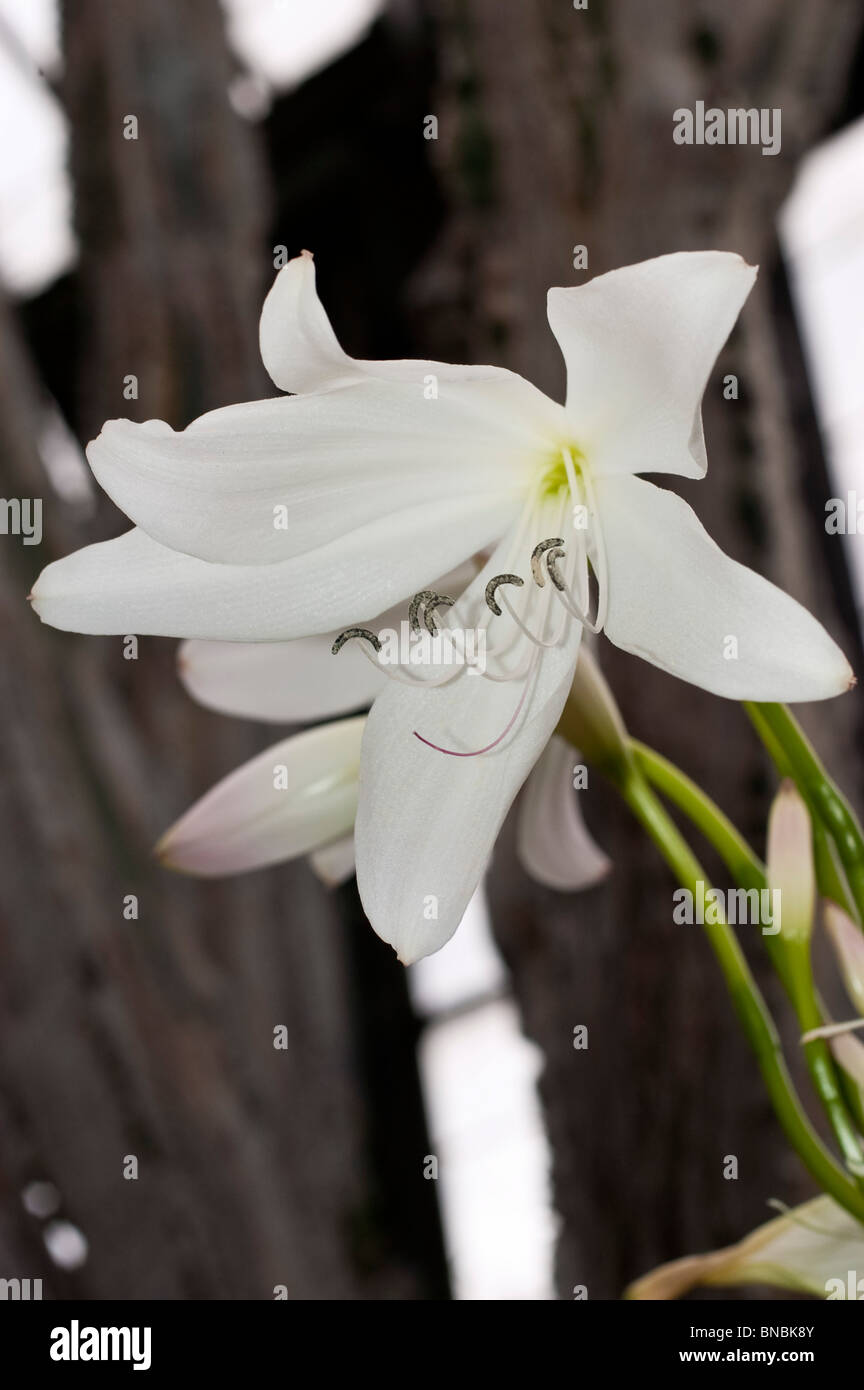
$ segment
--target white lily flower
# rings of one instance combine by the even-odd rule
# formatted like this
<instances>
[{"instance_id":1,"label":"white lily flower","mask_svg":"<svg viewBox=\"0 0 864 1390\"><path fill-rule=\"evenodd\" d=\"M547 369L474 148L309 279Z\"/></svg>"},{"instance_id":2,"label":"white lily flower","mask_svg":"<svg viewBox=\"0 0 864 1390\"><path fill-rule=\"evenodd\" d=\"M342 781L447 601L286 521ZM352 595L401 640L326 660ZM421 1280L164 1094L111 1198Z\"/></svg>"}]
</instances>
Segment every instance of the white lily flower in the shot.
<instances>
[{"instance_id":1,"label":"white lily flower","mask_svg":"<svg viewBox=\"0 0 864 1390\"><path fill-rule=\"evenodd\" d=\"M548 316L568 366L567 403L563 408L509 370L418 361L362 362L342 352L316 295L312 257L300 256L279 272L261 315L261 354L276 384L299 395L221 408L176 433L162 422L110 421L87 450L92 469L107 492L141 529L50 564L33 589L34 606L44 621L68 630L260 641L307 636L368 619L509 531L509 551L522 567L544 528L537 526L542 500L573 493L557 514L588 508L587 548L596 552L607 634L613 642L690 681L730 698L808 700L840 693L850 682L848 663L821 627L792 599L719 552L681 499L632 475L658 471L698 479L707 469L699 405L712 365L754 281L756 271L728 252L676 253L603 275L579 288L549 290ZM724 658L724 638L738 636L739 660ZM282 506L288 529L274 525Z\"/></svg>"},{"instance_id":2,"label":"white lily flower","mask_svg":"<svg viewBox=\"0 0 864 1390\"><path fill-rule=\"evenodd\" d=\"M315 872L330 887L343 882L355 872L353 827L359 792L360 748L365 716L331 722L291 736L259 754L216 784L163 835L155 851L165 866L202 877L223 877L307 856ZM565 890L588 888L604 879L611 864L594 843L585 827L571 781L573 750L560 739L553 739L528 781L520 810L519 855L528 873L545 885Z\"/></svg>"},{"instance_id":3,"label":"white lily flower","mask_svg":"<svg viewBox=\"0 0 864 1390\"><path fill-rule=\"evenodd\" d=\"M674 1300L698 1285L719 1286L769 1285L812 1294L825 1299L849 1298L860 1299L864 1294L864 1277L858 1286L858 1276L864 1272L864 1227L853 1216L824 1194L757 1228L740 1243L709 1254L687 1257L659 1267L630 1286L624 1297L640 1300ZM850 1281L850 1271L857 1272Z\"/></svg>"},{"instance_id":4,"label":"white lily flower","mask_svg":"<svg viewBox=\"0 0 864 1390\"><path fill-rule=\"evenodd\" d=\"M720 551L681 498L633 475L653 471L698 479L707 467L699 406L712 366L753 283L756 270L726 252L674 254L604 275L579 288L549 290L548 317L568 367L564 407L506 369L423 362L357 362L342 351L316 294L312 258L304 255L281 270L261 313L261 356L277 385L297 395L214 410L178 433L161 422L110 421L87 453L98 480L139 529L48 566L34 588L33 603L44 622L91 633L150 633L231 641L286 641L365 621L479 550L499 542L488 565L448 614L451 629L488 633L491 653L484 677L435 670L401 673L376 700L364 736L357 830L359 887L370 922L406 962L436 949L453 933L476 886L509 805L552 735L571 684L583 625L602 630L617 645L719 695L756 700L811 700L838 694L851 684L849 664L823 628L794 600ZM737 659L729 660L728 637L737 641Z\"/></svg>"}]
</instances>

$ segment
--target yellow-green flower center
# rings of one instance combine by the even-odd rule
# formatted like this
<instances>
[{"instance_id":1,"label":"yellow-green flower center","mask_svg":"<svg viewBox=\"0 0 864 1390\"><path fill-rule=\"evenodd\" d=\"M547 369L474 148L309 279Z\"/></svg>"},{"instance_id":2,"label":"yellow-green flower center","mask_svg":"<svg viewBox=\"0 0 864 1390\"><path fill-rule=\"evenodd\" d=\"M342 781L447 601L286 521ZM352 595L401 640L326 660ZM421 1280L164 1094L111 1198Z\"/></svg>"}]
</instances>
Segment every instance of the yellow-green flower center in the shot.
<instances>
[{"instance_id":1,"label":"yellow-green flower center","mask_svg":"<svg viewBox=\"0 0 864 1390\"><path fill-rule=\"evenodd\" d=\"M555 496L570 486L563 450L558 450L545 464L542 471L539 492L541 498ZM569 445L568 450L575 475L580 481L585 461L582 454L575 446Z\"/></svg>"}]
</instances>

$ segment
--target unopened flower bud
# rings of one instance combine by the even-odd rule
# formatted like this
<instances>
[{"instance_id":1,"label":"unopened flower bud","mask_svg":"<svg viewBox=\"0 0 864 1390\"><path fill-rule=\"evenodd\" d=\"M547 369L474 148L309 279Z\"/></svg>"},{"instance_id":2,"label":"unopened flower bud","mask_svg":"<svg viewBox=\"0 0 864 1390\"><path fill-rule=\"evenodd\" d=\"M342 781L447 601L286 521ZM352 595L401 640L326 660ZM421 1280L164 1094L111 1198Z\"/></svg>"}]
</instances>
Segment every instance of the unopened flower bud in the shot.
<instances>
[{"instance_id":1,"label":"unopened flower bud","mask_svg":"<svg viewBox=\"0 0 864 1390\"><path fill-rule=\"evenodd\" d=\"M824 918L849 995L857 1012L864 1016L864 933L839 906L829 900L825 904Z\"/></svg>"},{"instance_id":2,"label":"unopened flower bud","mask_svg":"<svg viewBox=\"0 0 864 1390\"><path fill-rule=\"evenodd\" d=\"M811 823L807 807L792 781L784 780L771 807L768 824L766 867L769 886L779 894L782 939L786 941L807 942L811 934L815 899L815 875L813 859Z\"/></svg>"}]
</instances>

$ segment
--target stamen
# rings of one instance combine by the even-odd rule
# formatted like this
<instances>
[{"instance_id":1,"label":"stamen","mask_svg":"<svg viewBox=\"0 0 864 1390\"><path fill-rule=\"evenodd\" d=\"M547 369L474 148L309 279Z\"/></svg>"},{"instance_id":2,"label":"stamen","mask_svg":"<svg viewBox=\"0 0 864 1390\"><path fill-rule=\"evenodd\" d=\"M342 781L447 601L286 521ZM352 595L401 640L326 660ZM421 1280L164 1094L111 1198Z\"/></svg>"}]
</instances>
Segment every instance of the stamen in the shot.
<instances>
[{"instance_id":1,"label":"stamen","mask_svg":"<svg viewBox=\"0 0 864 1390\"><path fill-rule=\"evenodd\" d=\"M571 450L567 448L562 448L562 453L568 484L571 494L571 498L575 500L578 490L578 486L575 468Z\"/></svg>"},{"instance_id":2,"label":"stamen","mask_svg":"<svg viewBox=\"0 0 864 1390\"><path fill-rule=\"evenodd\" d=\"M429 590L423 590L414 595L409 608L409 619L413 631L419 634L420 630L418 612L422 607L425 626L430 635L434 636L438 629L432 610L440 606L453 606L456 600Z\"/></svg>"},{"instance_id":3,"label":"stamen","mask_svg":"<svg viewBox=\"0 0 864 1390\"><path fill-rule=\"evenodd\" d=\"M452 682L462 676L468 668L463 664L457 665L451 670L440 676L430 678L418 676L408 671L400 664L391 665L378 660L363 646L360 650L363 655L376 669L390 680L416 688L437 688Z\"/></svg>"},{"instance_id":4,"label":"stamen","mask_svg":"<svg viewBox=\"0 0 864 1390\"><path fill-rule=\"evenodd\" d=\"M434 743L426 738L414 729L413 734L420 741L434 750L446 755L463 758L479 756L490 751L500 744L513 727L522 709L533 681L533 669L536 664L536 651L526 677L525 686L513 714L505 727L495 740L482 748L468 752L447 749Z\"/></svg>"},{"instance_id":5,"label":"stamen","mask_svg":"<svg viewBox=\"0 0 864 1390\"><path fill-rule=\"evenodd\" d=\"M537 636L518 615L505 595L503 601L512 620L537 649L550 649L561 644L568 620L565 615L551 640L546 640L542 635L546 625L546 615L542 620L541 635ZM558 592L567 589L567 581L563 579L557 569L557 560L564 558L569 567L569 560L562 544L556 545L552 542L547 541L535 548L534 555L542 551L542 546L554 546L546 552L547 570ZM539 583L543 585L542 570ZM540 568L540 556L536 567ZM534 557L532 554L532 569Z\"/></svg>"},{"instance_id":6,"label":"stamen","mask_svg":"<svg viewBox=\"0 0 864 1390\"><path fill-rule=\"evenodd\" d=\"M543 578L540 563L540 553L544 546L549 550L546 559L546 570L556 589L556 596L569 614L595 633L601 631L605 624L608 608L608 570L604 539L597 512L596 499L589 471L580 469L578 477L570 449L561 450L572 500L583 496L592 524L587 544L580 534L577 539L578 552L584 563L585 574L578 579L579 595L572 593L567 584L562 582L557 563L562 554L554 548L555 542L546 542L536 550L532 560L535 581L542 586ZM597 610L594 619L590 615L590 583L587 583L589 565L595 576L597 587ZM584 604L582 598L583 583L585 589Z\"/></svg>"},{"instance_id":7,"label":"stamen","mask_svg":"<svg viewBox=\"0 0 864 1390\"><path fill-rule=\"evenodd\" d=\"M564 591L567 585L558 572L557 567L557 560L565 557L565 552L563 548L557 547L547 553L546 559L547 563L547 573L558 591Z\"/></svg>"},{"instance_id":8,"label":"stamen","mask_svg":"<svg viewBox=\"0 0 864 1390\"><path fill-rule=\"evenodd\" d=\"M563 580L557 568L557 561L563 558L568 576L571 569L571 561L560 539L552 538L537 545L532 555L532 569L535 579L540 581L539 585L531 590L522 615L517 614L507 595L502 595L502 600L511 619L524 636L528 638L535 650L529 658L529 666L539 650L558 647L564 637L567 626L567 615L563 614L556 630L548 641L545 636L549 613L548 603L541 619L539 635L532 631L526 620L535 597L539 598L538 588L543 586L542 560L545 554L547 569L557 590L562 584L566 589L567 579ZM563 520L566 509L566 494L562 497L560 514L557 519L559 523ZM495 679L487 670L487 678ZM516 678L511 672L510 678Z\"/></svg>"},{"instance_id":9,"label":"stamen","mask_svg":"<svg viewBox=\"0 0 864 1390\"><path fill-rule=\"evenodd\" d=\"M361 651L375 668L390 679L417 688L436 688L452 682L464 673L465 667L463 663L439 677L425 678L401 670L397 676L395 669L375 659L364 646ZM375 633L368 629L356 627L348 629L338 636L331 647L331 654L336 655L347 642L355 638L362 638L369 642L379 655L383 648L381 641Z\"/></svg>"},{"instance_id":10,"label":"stamen","mask_svg":"<svg viewBox=\"0 0 864 1390\"><path fill-rule=\"evenodd\" d=\"M829 1024L816 1027L802 1034L799 1042L803 1045L817 1039L828 1039L844 1035L854 1031L864 1028L864 1018L857 1018L846 1022Z\"/></svg>"},{"instance_id":11,"label":"stamen","mask_svg":"<svg viewBox=\"0 0 864 1390\"><path fill-rule=\"evenodd\" d=\"M496 616L502 616L502 611L496 600L495 595L499 586L505 583L519 587L523 586L524 582L520 576L510 573L506 573L496 576L490 580L486 587L485 594L485 600L487 605Z\"/></svg>"},{"instance_id":12,"label":"stamen","mask_svg":"<svg viewBox=\"0 0 864 1390\"><path fill-rule=\"evenodd\" d=\"M608 609L608 565L603 531L597 508L593 484L586 470L583 477L589 509L593 517L592 538L595 542L596 560L595 572L598 586L598 608L596 617L597 631L601 630L605 625Z\"/></svg>"},{"instance_id":13,"label":"stamen","mask_svg":"<svg viewBox=\"0 0 864 1390\"><path fill-rule=\"evenodd\" d=\"M546 551L554 547L561 547L564 543L563 538L558 537L541 541L534 549L531 556L531 565L533 577L536 584L541 588L545 585L541 564L541 558Z\"/></svg>"},{"instance_id":14,"label":"stamen","mask_svg":"<svg viewBox=\"0 0 864 1390\"><path fill-rule=\"evenodd\" d=\"M571 594L559 590L555 595L568 613L590 631L596 634L602 630L600 625L596 620L592 620L587 610L575 603Z\"/></svg>"},{"instance_id":15,"label":"stamen","mask_svg":"<svg viewBox=\"0 0 864 1390\"><path fill-rule=\"evenodd\" d=\"M377 635L369 629L357 627L353 627L346 630L337 637L331 647L331 654L336 655L348 641L357 638L362 638L369 642L377 653L381 652L382 645Z\"/></svg>"}]
</instances>

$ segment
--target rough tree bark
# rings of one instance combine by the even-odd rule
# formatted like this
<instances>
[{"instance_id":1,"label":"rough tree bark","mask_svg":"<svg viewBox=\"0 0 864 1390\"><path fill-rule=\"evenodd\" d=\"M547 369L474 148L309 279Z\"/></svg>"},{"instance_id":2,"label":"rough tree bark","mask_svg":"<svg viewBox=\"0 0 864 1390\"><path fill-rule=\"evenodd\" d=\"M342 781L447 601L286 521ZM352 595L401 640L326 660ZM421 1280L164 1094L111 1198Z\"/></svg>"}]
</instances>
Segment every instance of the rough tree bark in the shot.
<instances>
[{"instance_id":1,"label":"rough tree bark","mask_svg":"<svg viewBox=\"0 0 864 1390\"><path fill-rule=\"evenodd\" d=\"M189 883L155 868L148 853L155 837L207 785L277 735L205 713L184 697L173 670L173 644L142 641L138 661L124 661L121 639L89 640L41 629L24 603L29 581L46 560L125 526L108 504L84 527L49 492L35 448L41 389L6 309L0 319L0 484L5 496L46 497L46 541L38 553L6 538L0 556L0 621L6 658L0 671L0 1156L0 1275L44 1278L46 1296L97 1298L271 1298L278 1284L292 1297L337 1299L441 1296L444 1275L431 1197L413 1219L400 1220L375 1161L376 1123L365 1075L376 1026L350 978L358 924L300 867L218 884ZM64 6L67 105L82 261L77 275L79 391L75 425L86 439L111 415L161 416L176 426L209 406L270 393L258 361L255 321L268 270L266 189L252 132L233 115L225 98L229 72L220 7L203 0L190 3L77 0ZM40 1225L19 1203L24 1185L45 1178L57 1185L64 1215L84 1232L91 1251L82 1269L64 1273L46 1259ZM366 969L375 1009L388 999L390 1037L411 1056L403 982L394 960L391 978ZM422 1154L422 1125L410 1065L394 1064L392 1105L403 1106L408 1135ZM139 377L138 403L121 394L128 374ZM138 140L123 139L124 117L137 116ZM138 1158L138 1180L123 1179L126 1156ZM139 919L124 920L124 900L136 895ZM274 1049L274 1027L288 1028L287 1050Z\"/></svg>"},{"instance_id":2,"label":"rough tree bark","mask_svg":"<svg viewBox=\"0 0 864 1390\"><path fill-rule=\"evenodd\" d=\"M710 246L736 250L764 267L757 287L707 389L705 415L710 465L706 481L682 489L725 549L779 582L820 616L857 663L859 641L844 626L820 550L821 502L808 506L805 473L818 496L820 460L804 452L801 386L784 376L776 312L775 216L801 154L824 132L843 95L862 20L855 0L753 0L746 5L686 0L647 6L637 0L592 0L585 11L555 0L427 0L440 64L436 158L451 208L442 235L413 287L418 329L429 355L506 364L560 397L564 367L545 320L545 289L585 278L572 270L573 245L587 245L590 275L664 252ZM558 1270L561 1295L587 1283L590 1297L617 1297L626 1282L658 1261L735 1239L763 1218L768 1196L794 1200L809 1190L806 1178L788 1156L704 941L671 923L671 880L625 813L594 783L584 804L598 837L617 861L610 885L582 898L563 898L528 885L499 849L489 879L499 939L511 965L528 1032L546 1056L541 1087L553 1150L555 1199L563 1217ZM605 644L601 654L634 733L664 750L705 784L747 833L759 840L768 784L764 763L740 709L675 682ZM768 158L752 147L680 147L672 142L672 112L701 98L707 105L782 108L782 154ZM861 788L860 699L806 709L805 721L854 796ZM740 400L722 399L724 373L739 375ZM589 1024L589 1052L573 1051L572 1029ZM722 1179L725 1154L739 1156L739 1181Z\"/></svg>"}]
</instances>

